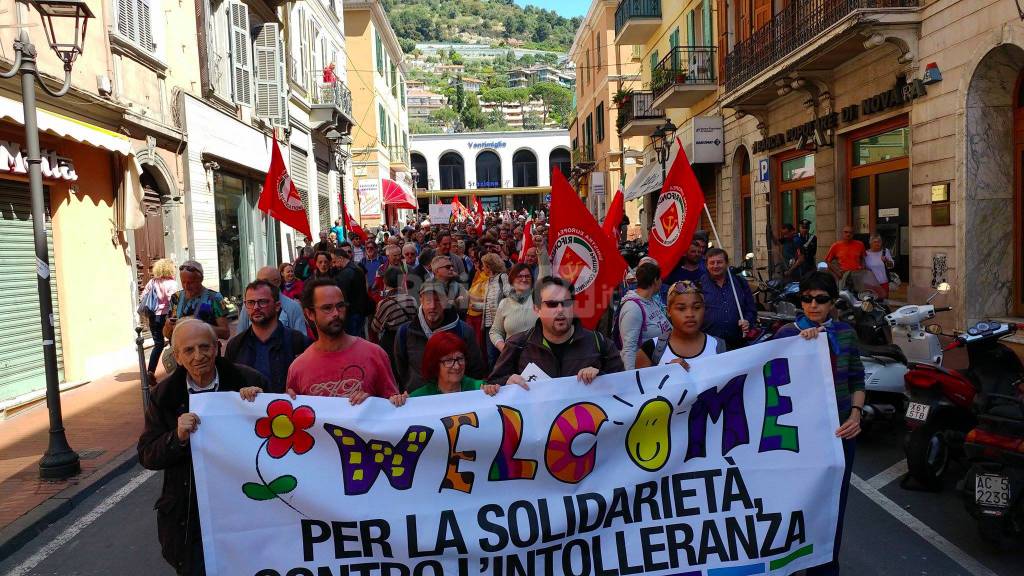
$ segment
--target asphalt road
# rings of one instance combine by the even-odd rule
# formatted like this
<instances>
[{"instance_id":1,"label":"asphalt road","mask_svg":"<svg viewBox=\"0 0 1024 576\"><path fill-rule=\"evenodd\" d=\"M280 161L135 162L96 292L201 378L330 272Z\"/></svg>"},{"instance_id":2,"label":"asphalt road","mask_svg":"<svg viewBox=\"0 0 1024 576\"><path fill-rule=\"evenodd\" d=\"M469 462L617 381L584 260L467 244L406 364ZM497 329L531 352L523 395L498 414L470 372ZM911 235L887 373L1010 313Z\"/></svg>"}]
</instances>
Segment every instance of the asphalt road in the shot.
<instances>
[{"instance_id":1,"label":"asphalt road","mask_svg":"<svg viewBox=\"0 0 1024 576\"><path fill-rule=\"evenodd\" d=\"M855 466L854 484L850 492L842 559L844 573L866 575L926 575L1019 576L1024 565L1024 544L1011 552L996 552L978 537L974 521L967 514L954 485L961 470L954 468L948 473L946 490L939 494L901 489L899 479L903 466L900 430L886 429L860 441ZM116 478L10 558L0 561L0 573L13 576L174 575L161 558L157 541L153 505L160 489L161 477L137 467Z\"/></svg>"}]
</instances>

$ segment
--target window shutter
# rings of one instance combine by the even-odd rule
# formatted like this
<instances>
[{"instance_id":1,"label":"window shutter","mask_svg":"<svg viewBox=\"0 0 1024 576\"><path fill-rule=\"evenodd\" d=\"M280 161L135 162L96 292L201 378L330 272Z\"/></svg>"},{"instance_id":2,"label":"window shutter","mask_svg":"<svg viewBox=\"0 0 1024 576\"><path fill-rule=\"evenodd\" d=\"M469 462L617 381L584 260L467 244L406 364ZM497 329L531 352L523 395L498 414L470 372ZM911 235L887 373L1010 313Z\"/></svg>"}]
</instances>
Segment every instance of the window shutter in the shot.
<instances>
[{"instance_id":1,"label":"window shutter","mask_svg":"<svg viewBox=\"0 0 1024 576\"><path fill-rule=\"evenodd\" d=\"M695 15L693 10L687 13L687 46L691 47L695 45Z\"/></svg>"},{"instance_id":2,"label":"window shutter","mask_svg":"<svg viewBox=\"0 0 1024 576\"><path fill-rule=\"evenodd\" d=\"M716 7L717 13L718 39L717 56L720 82L725 76L725 63L727 51L729 50L728 34L727 11L725 5L725 0L719 0Z\"/></svg>"},{"instance_id":3,"label":"window shutter","mask_svg":"<svg viewBox=\"0 0 1024 576\"><path fill-rule=\"evenodd\" d=\"M702 13L703 45L708 46L713 45L712 19L711 6L711 0L703 0L702 5Z\"/></svg>"},{"instance_id":4,"label":"window shutter","mask_svg":"<svg viewBox=\"0 0 1024 576\"><path fill-rule=\"evenodd\" d=\"M153 38L151 22L152 16L152 12L150 0L137 0L137 8L136 17L138 24L138 35L136 41L144 50L151 51L155 49Z\"/></svg>"},{"instance_id":5,"label":"window shutter","mask_svg":"<svg viewBox=\"0 0 1024 576\"><path fill-rule=\"evenodd\" d=\"M228 5L230 50L231 54L232 78L232 96L234 102L246 106L252 106L252 71L250 55L249 34L249 19L247 7L244 3L232 0Z\"/></svg>"},{"instance_id":6,"label":"window shutter","mask_svg":"<svg viewBox=\"0 0 1024 576\"><path fill-rule=\"evenodd\" d=\"M256 116L264 119L275 125L283 125L284 113L281 96L283 92L283 79L281 75L281 55L279 35L279 25L275 23L265 23L260 28L254 44L255 79L256 87L255 112Z\"/></svg>"},{"instance_id":7,"label":"window shutter","mask_svg":"<svg viewBox=\"0 0 1024 576\"><path fill-rule=\"evenodd\" d=\"M135 19L135 0L115 0L117 15L117 30L119 34L131 40L136 41L137 39Z\"/></svg>"}]
</instances>

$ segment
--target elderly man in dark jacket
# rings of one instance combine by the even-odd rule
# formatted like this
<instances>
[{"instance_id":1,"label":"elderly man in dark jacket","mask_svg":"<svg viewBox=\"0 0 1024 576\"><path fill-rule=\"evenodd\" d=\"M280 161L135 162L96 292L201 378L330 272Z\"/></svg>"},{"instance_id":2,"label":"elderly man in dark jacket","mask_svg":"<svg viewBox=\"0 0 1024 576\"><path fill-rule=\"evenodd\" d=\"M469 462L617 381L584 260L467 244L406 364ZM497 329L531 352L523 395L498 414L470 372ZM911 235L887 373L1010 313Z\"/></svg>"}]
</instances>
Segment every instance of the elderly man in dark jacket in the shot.
<instances>
[{"instance_id":1,"label":"elderly man in dark jacket","mask_svg":"<svg viewBox=\"0 0 1024 576\"><path fill-rule=\"evenodd\" d=\"M417 316L408 323L401 326L396 333L394 347L394 358L397 369L396 378L400 391L411 392L426 383L421 374L423 353L430 336L439 332L452 332L467 342L466 367L466 375L478 379L486 377L486 367L472 327L458 317L457 312L449 306L445 286L438 282L427 282L420 287L419 302L420 306Z\"/></svg>"},{"instance_id":2,"label":"elderly man in dark jacket","mask_svg":"<svg viewBox=\"0 0 1024 576\"><path fill-rule=\"evenodd\" d=\"M510 384L527 385L521 374L531 362L551 378L575 376L588 385L599 375L620 372L625 369L619 351L615 344L599 333L583 328L573 314L573 296L569 282L557 277L547 276L541 279L534 291L534 306L538 319L534 327L505 340L505 346L488 380L489 384Z\"/></svg>"},{"instance_id":3,"label":"elderly man in dark jacket","mask_svg":"<svg viewBox=\"0 0 1024 576\"><path fill-rule=\"evenodd\" d=\"M147 469L165 471L162 492L156 503L159 540L164 558L174 567L178 574L201 575L205 573L200 527L189 440L200 424L198 416L188 410L191 395L212 392L234 392L251 401L267 386L266 380L257 372L247 367L236 365L217 357L218 347L216 335L210 326L198 320L188 319L179 322L173 332L174 354L179 368L154 387L146 413L144 430L138 441L139 462Z\"/></svg>"}]
</instances>

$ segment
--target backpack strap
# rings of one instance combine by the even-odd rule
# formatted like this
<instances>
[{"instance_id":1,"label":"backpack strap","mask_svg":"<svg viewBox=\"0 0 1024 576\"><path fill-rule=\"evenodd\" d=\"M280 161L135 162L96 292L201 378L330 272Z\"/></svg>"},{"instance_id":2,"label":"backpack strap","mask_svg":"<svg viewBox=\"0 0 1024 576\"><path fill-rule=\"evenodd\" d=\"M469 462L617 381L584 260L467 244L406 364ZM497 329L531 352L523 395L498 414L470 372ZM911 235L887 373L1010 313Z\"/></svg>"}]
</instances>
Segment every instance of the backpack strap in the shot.
<instances>
[{"instance_id":1,"label":"backpack strap","mask_svg":"<svg viewBox=\"0 0 1024 576\"><path fill-rule=\"evenodd\" d=\"M657 343L653 352L653 356L651 359L652 365L655 366L659 365L664 353L668 346L669 338L667 337L662 337L658 339Z\"/></svg>"}]
</instances>

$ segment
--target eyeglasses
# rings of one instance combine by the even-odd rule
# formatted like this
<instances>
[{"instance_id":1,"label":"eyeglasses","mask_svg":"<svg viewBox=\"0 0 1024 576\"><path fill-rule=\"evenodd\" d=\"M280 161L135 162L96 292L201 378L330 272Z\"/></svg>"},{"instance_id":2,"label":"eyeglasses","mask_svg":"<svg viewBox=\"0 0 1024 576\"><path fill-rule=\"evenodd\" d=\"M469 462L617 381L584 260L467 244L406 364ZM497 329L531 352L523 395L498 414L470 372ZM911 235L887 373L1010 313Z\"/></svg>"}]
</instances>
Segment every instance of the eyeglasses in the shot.
<instances>
[{"instance_id":1,"label":"eyeglasses","mask_svg":"<svg viewBox=\"0 0 1024 576\"><path fill-rule=\"evenodd\" d=\"M243 302L246 307L251 309L262 308L266 308L270 306L274 301L269 299L261 299L257 300L246 300Z\"/></svg>"},{"instance_id":2,"label":"eyeglasses","mask_svg":"<svg viewBox=\"0 0 1024 576\"><path fill-rule=\"evenodd\" d=\"M440 364L447 368L454 368L459 365L465 365L467 359L463 356L452 357L454 358L441 359Z\"/></svg>"},{"instance_id":3,"label":"eyeglasses","mask_svg":"<svg viewBox=\"0 0 1024 576\"><path fill-rule=\"evenodd\" d=\"M533 279L532 274L528 273L523 273L516 276L515 279L518 280L532 281Z\"/></svg>"},{"instance_id":4,"label":"eyeglasses","mask_svg":"<svg viewBox=\"0 0 1024 576\"><path fill-rule=\"evenodd\" d=\"M183 266L179 267L179 271L185 271L193 273L201 274L202 272L197 268L193 266L189 265L181 265Z\"/></svg>"},{"instance_id":5,"label":"eyeglasses","mask_svg":"<svg viewBox=\"0 0 1024 576\"><path fill-rule=\"evenodd\" d=\"M819 304L825 304L829 303L833 300L830 296L822 294L816 295L814 296L805 294L800 297L801 302L808 304L812 302L815 302Z\"/></svg>"},{"instance_id":6,"label":"eyeglasses","mask_svg":"<svg viewBox=\"0 0 1024 576\"><path fill-rule=\"evenodd\" d=\"M339 302L335 304L330 304L319 306L318 305L317 310L324 314L328 314L335 310L340 311L344 310L348 306L348 302Z\"/></svg>"},{"instance_id":7,"label":"eyeglasses","mask_svg":"<svg viewBox=\"0 0 1024 576\"><path fill-rule=\"evenodd\" d=\"M448 264L446 265L440 266L437 268L442 269L454 269L454 267L452 264Z\"/></svg>"},{"instance_id":8,"label":"eyeglasses","mask_svg":"<svg viewBox=\"0 0 1024 576\"><path fill-rule=\"evenodd\" d=\"M572 299L567 299L565 300L545 300L542 302L545 307L549 309L555 309L559 307L568 308L572 307L574 300Z\"/></svg>"}]
</instances>

